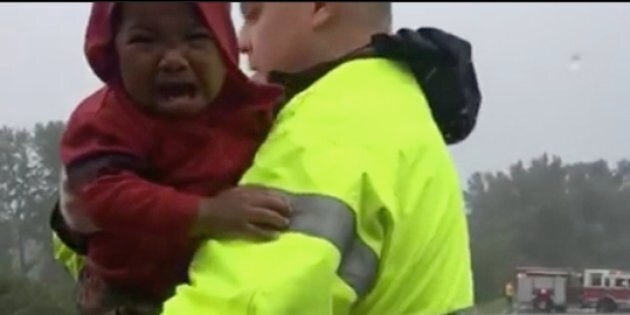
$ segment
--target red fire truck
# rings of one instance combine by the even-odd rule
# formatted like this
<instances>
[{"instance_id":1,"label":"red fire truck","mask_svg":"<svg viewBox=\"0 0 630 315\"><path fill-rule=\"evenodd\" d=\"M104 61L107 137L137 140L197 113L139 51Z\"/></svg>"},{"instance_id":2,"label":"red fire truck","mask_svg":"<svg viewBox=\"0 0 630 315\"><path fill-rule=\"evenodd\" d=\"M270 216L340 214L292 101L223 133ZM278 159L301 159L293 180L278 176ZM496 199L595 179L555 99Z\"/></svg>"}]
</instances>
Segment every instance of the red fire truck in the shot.
<instances>
[{"instance_id":1,"label":"red fire truck","mask_svg":"<svg viewBox=\"0 0 630 315\"><path fill-rule=\"evenodd\" d=\"M523 311L562 312L570 308L585 308L594 309L598 312L609 313L619 310L630 310L630 272L617 270L603 269L586 269L580 272L576 272L569 268L523 267L518 267L516 278L515 311Z\"/></svg>"},{"instance_id":2,"label":"red fire truck","mask_svg":"<svg viewBox=\"0 0 630 315\"><path fill-rule=\"evenodd\" d=\"M535 311L550 312L554 311L561 312L566 310L569 304L567 299L568 285L572 273L569 269L561 268L531 267L517 267L516 286L516 292L514 300L514 309L518 312L528 312Z\"/></svg>"},{"instance_id":3,"label":"red fire truck","mask_svg":"<svg viewBox=\"0 0 630 315\"><path fill-rule=\"evenodd\" d=\"M582 307L594 308L599 312L612 312L622 309L626 310L630 309L630 272L626 271L605 269L587 269L580 275L582 282L580 301Z\"/></svg>"}]
</instances>

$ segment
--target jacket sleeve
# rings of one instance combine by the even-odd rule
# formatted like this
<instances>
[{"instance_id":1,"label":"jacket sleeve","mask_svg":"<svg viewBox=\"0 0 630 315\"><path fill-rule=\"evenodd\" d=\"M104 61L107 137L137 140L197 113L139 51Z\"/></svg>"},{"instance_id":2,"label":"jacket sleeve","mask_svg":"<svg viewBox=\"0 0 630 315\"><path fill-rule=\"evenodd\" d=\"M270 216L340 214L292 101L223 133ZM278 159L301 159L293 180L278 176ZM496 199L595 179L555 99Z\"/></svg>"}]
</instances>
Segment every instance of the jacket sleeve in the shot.
<instances>
[{"instance_id":1,"label":"jacket sleeve","mask_svg":"<svg viewBox=\"0 0 630 315\"><path fill-rule=\"evenodd\" d=\"M73 190L76 195L77 203L69 207L69 212L76 212L85 211L87 218L96 229L117 233L137 233L142 225L142 232L155 235L171 235L175 237L181 237L186 235L197 214L200 197L179 192L172 188L153 183L140 177L137 173L122 166L108 165L99 168L95 171L101 173L77 184Z\"/></svg>"},{"instance_id":2,"label":"jacket sleeve","mask_svg":"<svg viewBox=\"0 0 630 315\"><path fill-rule=\"evenodd\" d=\"M114 233L138 233L138 223L142 223L143 233L169 235L180 237L186 233L196 216L200 197L180 192L172 188L152 182L152 170L148 162L152 139L141 122L134 122L125 117L124 113L116 112L116 107L110 106L89 112L82 107L73 115L62 138L61 153L67 179L62 184L67 199L73 202L62 202L62 209L68 210L64 213L66 221L81 222L80 226L70 226L82 232L92 232L96 230L104 230Z\"/></svg>"},{"instance_id":3,"label":"jacket sleeve","mask_svg":"<svg viewBox=\"0 0 630 315\"><path fill-rule=\"evenodd\" d=\"M182 314L281 315L347 315L356 301L368 293L374 281L385 228L378 219L382 206L373 191L372 170L378 162L387 162L361 144L363 125L348 112L315 103L294 101L280 115L272 132L258 152L254 163L241 180L241 184L261 185L280 191L290 199L293 209L290 232L284 233L276 240L265 243L208 240L201 246L190 268L190 283L178 287L175 296L164 304L164 315Z\"/></svg>"}]
</instances>

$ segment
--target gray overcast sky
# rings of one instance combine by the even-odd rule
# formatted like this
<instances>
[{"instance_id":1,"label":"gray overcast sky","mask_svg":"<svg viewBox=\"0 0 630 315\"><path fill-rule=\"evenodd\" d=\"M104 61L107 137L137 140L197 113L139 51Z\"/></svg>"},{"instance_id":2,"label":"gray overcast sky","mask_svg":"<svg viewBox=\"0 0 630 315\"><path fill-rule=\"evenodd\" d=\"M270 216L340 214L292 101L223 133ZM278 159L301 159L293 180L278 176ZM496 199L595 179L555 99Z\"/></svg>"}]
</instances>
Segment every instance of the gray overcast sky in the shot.
<instances>
[{"instance_id":1,"label":"gray overcast sky","mask_svg":"<svg viewBox=\"0 0 630 315\"><path fill-rule=\"evenodd\" d=\"M394 8L395 27L437 26L472 41L475 62L484 99L478 127L468 141L453 148L454 157L464 177L477 170L500 170L519 159L528 160L545 152L557 154L569 161L584 161L602 158L615 162L622 158L630 158L630 56L630 7L629 3L609 4L582 3L568 4L538 3L534 4L514 3L395 3ZM89 10L89 3L0 3L0 41L2 45L0 63L0 125L27 126L50 120L66 119L77 102L101 85L88 67L82 52L84 30ZM237 26L242 22L236 11L234 15Z\"/></svg>"}]
</instances>

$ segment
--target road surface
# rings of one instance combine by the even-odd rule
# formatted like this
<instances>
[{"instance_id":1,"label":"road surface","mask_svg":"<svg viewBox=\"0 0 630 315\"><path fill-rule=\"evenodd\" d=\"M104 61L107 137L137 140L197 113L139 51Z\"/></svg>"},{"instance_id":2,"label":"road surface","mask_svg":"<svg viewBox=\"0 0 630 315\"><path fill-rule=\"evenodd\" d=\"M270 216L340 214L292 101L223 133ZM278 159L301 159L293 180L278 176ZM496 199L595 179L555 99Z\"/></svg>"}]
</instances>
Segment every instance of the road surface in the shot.
<instances>
[{"instance_id":1,"label":"road surface","mask_svg":"<svg viewBox=\"0 0 630 315\"><path fill-rule=\"evenodd\" d=\"M479 311L471 313L474 315L496 315L503 314L524 315L539 315L543 314L574 315L630 315L630 312L624 311L625 312L605 313L596 313L595 310L570 309L565 313L529 313L525 312L511 313L505 312L497 314L483 314Z\"/></svg>"}]
</instances>

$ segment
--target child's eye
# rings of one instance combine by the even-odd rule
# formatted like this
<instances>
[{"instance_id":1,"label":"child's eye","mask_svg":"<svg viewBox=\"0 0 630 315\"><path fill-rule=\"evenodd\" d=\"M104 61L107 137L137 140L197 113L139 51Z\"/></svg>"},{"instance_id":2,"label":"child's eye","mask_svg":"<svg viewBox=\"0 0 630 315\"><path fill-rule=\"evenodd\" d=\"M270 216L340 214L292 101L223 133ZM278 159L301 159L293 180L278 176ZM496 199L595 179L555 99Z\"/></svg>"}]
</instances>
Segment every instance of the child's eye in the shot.
<instances>
[{"instance_id":1,"label":"child's eye","mask_svg":"<svg viewBox=\"0 0 630 315\"><path fill-rule=\"evenodd\" d=\"M211 37L209 33L205 32L199 32L197 33L193 33L187 36L188 41L189 40L196 41L207 40L211 40Z\"/></svg>"},{"instance_id":2,"label":"child's eye","mask_svg":"<svg viewBox=\"0 0 630 315\"><path fill-rule=\"evenodd\" d=\"M132 35L134 36L130 36L128 40L128 43L133 44L143 44L152 43L154 40L154 38L150 36L146 35Z\"/></svg>"}]
</instances>

